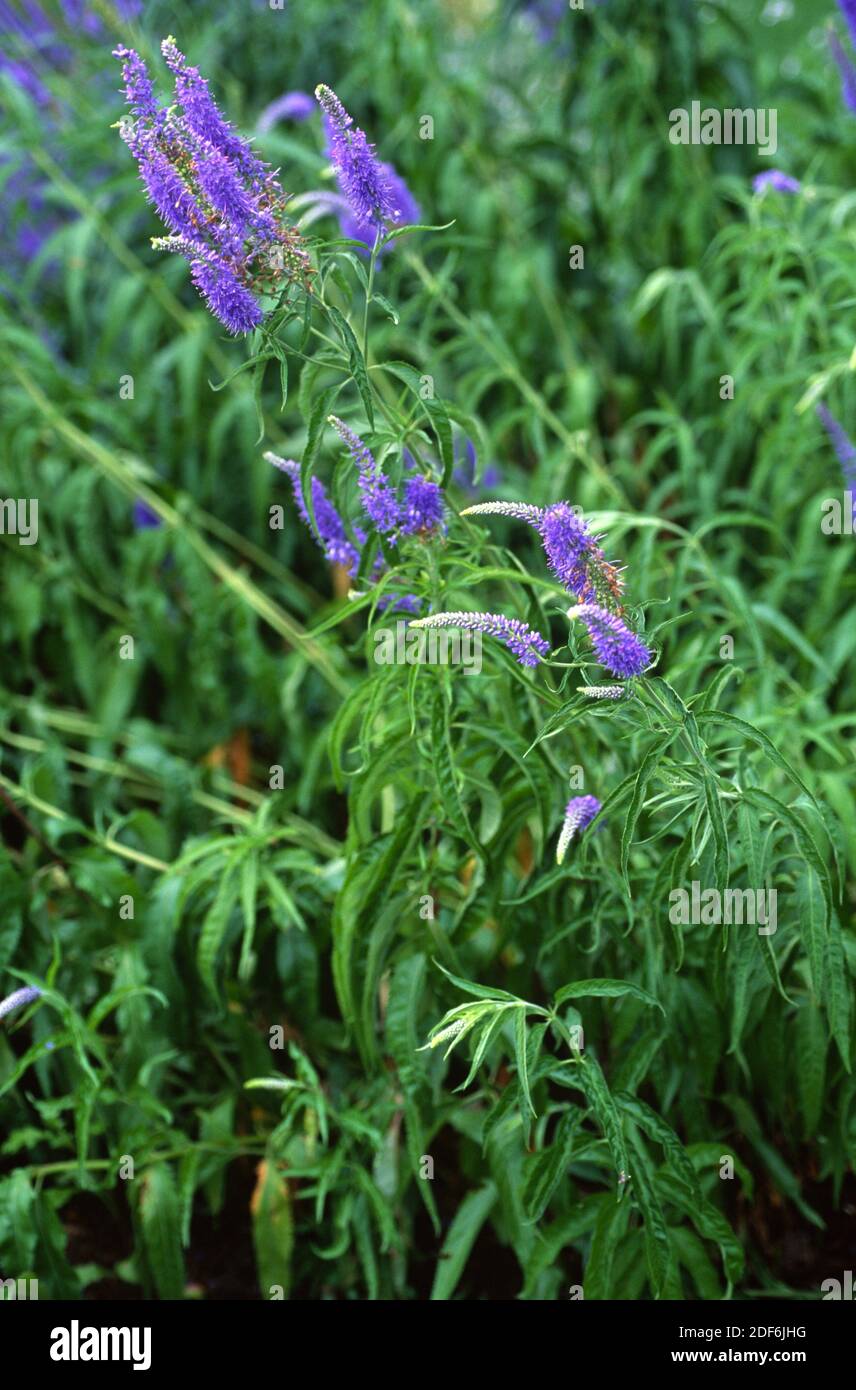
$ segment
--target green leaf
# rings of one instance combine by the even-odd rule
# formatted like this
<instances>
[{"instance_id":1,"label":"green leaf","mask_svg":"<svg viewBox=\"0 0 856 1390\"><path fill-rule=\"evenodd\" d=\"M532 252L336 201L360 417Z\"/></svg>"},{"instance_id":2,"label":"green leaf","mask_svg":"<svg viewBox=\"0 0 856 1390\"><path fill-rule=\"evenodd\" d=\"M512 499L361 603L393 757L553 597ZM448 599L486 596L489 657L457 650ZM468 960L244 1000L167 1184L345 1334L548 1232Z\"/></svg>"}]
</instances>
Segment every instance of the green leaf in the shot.
<instances>
[{"instance_id":1,"label":"green leaf","mask_svg":"<svg viewBox=\"0 0 856 1390\"><path fill-rule=\"evenodd\" d=\"M585 1093L588 1101L603 1131L616 1171L617 1181L625 1180L630 1168L621 1118L600 1066L594 1057L589 1054L584 1056L573 1074Z\"/></svg>"},{"instance_id":2,"label":"green leaf","mask_svg":"<svg viewBox=\"0 0 856 1390\"><path fill-rule=\"evenodd\" d=\"M529 1072L527 1056L527 1033L525 1011L522 1007L516 1011L514 1019L514 1047L518 1079L522 1097L529 1111L534 1116L536 1112L532 1103L529 1085Z\"/></svg>"},{"instance_id":3,"label":"green leaf","mask_svg":"<svg viewBox=\"0 0 856 1390\"><path fill-rule=\"evenodd\" d=\"M807 1139L814 1139L817 1134L824 1102L826 1061L828 1041L821 1010L812 1000L806 1000L798 1011L796 1019L796 1069L797 1089L803 1121L804 1134Z\"/></svg>"},{"instance_id":4,"label":"green leaf","mask_svg":"<svg viewBox=\"0 0 856 1390\"><path fill-rule=\"evenodd\" d=\"M640 986L632 982L605 978L595 978L570 983L557 991L554 998L554 1009L558 1009L569 999L589 996L594 997L612 997L631 996L650 1006L656 1007L665 1015L665 1010L660 1002L651 994Z\"/></svg>"},{"instance_id":5,"label":"green leaf","mask_svg":"<svg viewBox=\"0 0 856 1390\"><path fill-rule=\"evenodd\" d=\"M263 1160L258 1166L256 1183L250 1204L254 1247L259 1287L263 1298L270 1298L274 1289L282 1289L282 1297L288 1298L291 1282L291 1262L294 1239L291 1195L287 1181L270 1160Z\"/></svg>"},{"instance_id":6,"label":"green leaf","mask_svg":"<svg viewBox=\"0 0 856 1390\"><path fill-rule=\"evenodd\" d=\"M443 966L439 961L433 959L433 964L454 984L466 993L480 999L515 1003L518 1004L522 1002L517 997L505 991L480 985L474 982L466 980L454 974Z\"/></svg>"},{"instance_id":7,"label":"green leaf","mask_svg":"<svg viewBox=\"0 0 856 1390\"><path fill-rule=\"evenodd\" d=\"M333 305L327 303L326 307L347 351L350 371L360 395L370 428L374 429L374 409L372 393L364 357L353 331L343 314Z\"/></svg>"},{"instance_id":8,"label":"green leaf","mask_svg":"<svg viewBox=\"0 0 856 1390\"><path fill-rule=\"evenodd\" d=\"M215 898L204 919L197 948L197 964L202 981L213 998L219 999L219 991L215 975L216 965L221 946L228 930L232 914L237 902L239 890L234 869L234 864L230 864L223 876Z\"/></svg>"},{"instance_id":9,"label":"green leaf","mask_svg":"<svg viewBox=\"0 0 856 1390\"><path fill-rule=\"evenodd\" d=\"M522 1202L525 1219L529 1222L536 1222L541 1219L556 1189L567 1172L574 1138L582 1117L577 1107L570 1107L560 1119L553 1142L534 1156L528 1166L522 1197Z\"/></svg>"},{"instance_id":10,"label":"green leaf","mask_svg":"<svg viewBox=\"0 0 856 1390\"><path fill-rule=\"evenodd\" d=\"M633 784L633 791L622 833L620 856L620 870L629 891L630 885L627 872L632 841L645 798L648 785L677 731L673 731L662 741L647 751Z\"/></svg>"},{"instance_id":11,"label":"green leaf","mask_svg":"<svg viewBox=\"0 0 856 1390\"><path fill-rule=\"evenodd\" d=\"M850 1052L851 1048L850 1014L851 1010L851 988L843 946L842 930L837 915L833 914L831 918L827 943L825 997L830 1029L837 1046L846 1071L851 1074Z\"/></svg>"},{"instance_id":12,"label":"green leaf","mask_svg":"<svg viewBox=\"0 0 856 1390\"><path fill-rule=\"evenodd\" d=\"M184 1296L185 1273L180 1241L181 1217L177 1192L171 1168L166 1163L158 1163L144 1174L141 1183L140 1210L143 1240L150 1268L160 1297L164 1299L180 1299Z\"/></svg>"},{"instance_id":13,"label":"green leaf","mask_svg":"<svg viewBox=\"0 0 856 1390\"><path fill-rule=\"evenodd\" d=\"M488 1217L497 1199L497 1187L489 1180L483 1187L468 1194L461 1204L445 1237L438 1261L430 1297L432 1301L444 1301L451 1298L456 1288L478 1234Z\"/></svg>"},{"instance_id":14,"label":"green leaf","mask_svg":"<svg viewBox=\"0 0 856 1390\"><path fill-rule=\"evenodd\" d=\"M626 1230L630 1208L629 1204L618 1200L611 1193L599 1197L599 1208L584 1272L584 1295L586 1300L605 1300L613 1296L612 1281L612 1268L616 1251Z\"/></svg>"},{"instance_id":15,"label":"green leaf","mask_svg":"<svg viewBox=\"0 0 856 1390\"><path fill-rule=\"evenodd\" d=\"M671 1243L654 1175L642 1142L637 1139L634 1145L635 1152L633 1162L631 1192L643 1216L643 1232L651 1291L657 1300L663 1295L672 1260Z\"/></svg>"},{"instance_id":16,"label":"green leaf","mask_svg":"<svg viewBox=\"0 0 856 1390\"><path fill-rule=\"evenodd\" d=\"M813 993L819 1002L823 1002L826 977L826 954L828 946L828 934L827 927L830 916L818 875L808 864L797 882L797 909L800 935L809 965Z\"/></svg>"}]
</instances>

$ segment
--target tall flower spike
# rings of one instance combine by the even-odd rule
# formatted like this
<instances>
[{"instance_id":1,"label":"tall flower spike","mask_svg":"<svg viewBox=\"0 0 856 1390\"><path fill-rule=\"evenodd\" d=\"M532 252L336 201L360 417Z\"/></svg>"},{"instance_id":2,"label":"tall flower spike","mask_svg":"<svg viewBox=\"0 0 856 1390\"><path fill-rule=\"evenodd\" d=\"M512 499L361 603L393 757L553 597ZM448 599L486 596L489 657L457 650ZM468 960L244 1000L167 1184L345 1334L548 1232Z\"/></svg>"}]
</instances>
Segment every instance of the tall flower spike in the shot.
<instances>
[{"instance_id":1,"label":"tall flower spike","mask_svg":"<svg viewBox=\"0 0 856 1390\"><path fill-rule=\"evenodd\" d=\"M542 636L520 620L483 612L452 611L446 613L434 614L410 623L411 627L440 628L457 627L468 631L482 632L499 640L514 654L519 664L528 667L534 667L549 653L550 645Z\"/></svg>"},{"instance_id":2,"label":"tall flower spike","mask_svg":"<svg viewBox=\"0 0 856 1390\"><path fill-rule=\"evenodd\" d=\"M15 991L0 1002L0 1019L12 1011L29 1003L41 997L42 992L39 988L26 986Z\"/></svg>"},{"instance_id":3,"label":"tall flower spike","mask_svg":"<svg viewBox=\"0 0 856 1390\"><path fill-rule=\"evenodd\" d=\"M401 219L396 203L394 190L388 174L362 130L357 127L335 93L324 83L315 88L315 95L326 118L330 157L334 167L339 187L350 207L357 224L382 231L388 222Z\"/></svg>"},{"instance_id":4,"label":"tall flower spike","mask_svg":"<svg viewBox=\"0 0 856 1390\"><path fill-rule=\"evenodd\" d=\"M160 119L165 118L166 112L161 112L155 97L153 84L145 62L137 52L121 45L114 50L114 55L122 61L122 68L125 85L125 96L132 114L138 118Z\"/></svg>"},{"instance_id":5,"label":"tall flower spike","mask_svg":"<svg viewBox=\"0 0 856 1390\"><path fill-rule=\"evenodd\" d=\"M396 220L402 224L414 224L420 221L421 211L407 186L392 164L380 162L379 167L389 186L391 196L397 211ZM374 245L376 228L372 220L360 221L353 213L347 200L342 199L343 209L340 215L340 225L342 236L363 243L365 250L362 254L368 254ZM379 264L384 253L389 247L379 250L377 259Z\"/></svg>"},{"instance_id":6,"label":"tall flower spike","mask_svg":"<svg viewBox=\"0 0 856 1390\"><path fill-rule=\"evenodd\" d=\"M834 31L830 30L828 35L830 48L834 60L839 70L842 86L842 99L850 111L856 112L856 68L847 54Z\"/></svg>"},{"instance_id":7,"label":"tall flower spike","mask_svg":"<svg viewBox=\"0 0 856 1390\"><path fill-rule=\"evenodd\" d=\"M568 609L568 619L581 618L586 626L598 660L611 674L625 679L640 675L652 662L652 653L639 637L628 628L620 618L596 604L584 604Z\"/></svg>"},{"instance_id":8,"label":"tall flower spike","mask_svg":"<svg viewBox=\"0 0 856 1390\"><path fill-rule=\"evenodd\" d=\"M342 518L328 497L322 482L314 475L311 480L312 502L315 514L316 528L313 528L303 495L300 478L300 466L296 461L282 458L269 451L264 454L265 460L284 473L290 480L299 514L329 561L341 565L353 576L358 570L360 557L358 549L348 540Z\"/></svg>"},{"instance_id":9,"label":"tall flower spike","mask_svg":"<svg viewBox=\"0 0 856 1390\"><path fill-rule=\"evenodd\" d=\"M267 167L253 152L248 143L238 136L231 124L223 116L210 93L207 80L201 76L198 68L190 65L178 48L173 37L169 36L161 43L161 50L167 65L175 76L175 96L190 130L210 143L235 164L259 188L268 173Z\"/></svg>"},{"instance_id":10,"label":"tall flower spike","mask_svg":"<svg viewBox=\"0 0 856 1390\"><path fill-rule=\"evenodd\" d=\"M845 481L849 487L856 487L856 448L841 425L825 404L821 403L816 406L816 412L829 438L840 464Z\"/></svg>"},{"instance_id":11,"label":"tall flower spike","mask_svg":"<svg viewBox=\"0 0 856 1390\"><path fill-rule=\"evenodd\" d=\"M490 501L472 505L462 510L462 515L498 515L524 521L537 529L539 527L544 514L544 509L535 505L516 502L496 501Z\"/></svg>"},{"instance_id":12,"label":"tall flower spike","mask_svg":"<svg viewBox=\"0 0 856 1390\"><path fill-rule=\"evenodd\" d=\"M601 802L594 796L587 795L573 798L567 803L564 820L557 845L556 861L559 865L563 862L568 846L577 831L585 829L601 810Z\"/></svg>"},{"instance_id":13,"label":"tall flower spike","mask_svg":"<svg viewBox=\"0 0 856 1390\"><path fill-rule=\"evenodd\" d=\"M851 495L852 513L856 521L856 448L841 425L822 402L816 406L816 412L830 440L841 467L845 487Z\"/></svg>"},{"instance_id":14,"label":"tall flower spike","mask_svg":"<svg viewBox=\"0 0 856 1390\"><path fill-rule=\"evenodd\" d=\"M463 514L496 514L524 521L538 531L551 570L562 585L582 602L595 600L599 603L619 608L623 585L620 573L606 558L595 536L567 502L560 502L546 509L528 504L512 502L488 502L466 508Z\"/></svg>"},{"instance_id":15,"label":"tall flower spike","mask_svg":"<svg viewBox=\"0 0 856 1390\"><path fill-rule=\"evenodd\" d=\"M354 431L335 415L327 418L346 446L358 470L358 480L364 510L379 532L388 535L397 530L401 521L401 512L394 490L369 449Z\"/></svg>"},{"instance_id":16,"label":"tall flower spike","mask_svg":"<svg viewBox=\"0 0 856 1390\"><path fill-rule=\"evenodd\" d=\"M213 314L235 335L249 332L263 321L263 312L248 289L240 283L229 265L212 257L201 255L191 261L191 278Z\"/></svg>"}]
</instances>

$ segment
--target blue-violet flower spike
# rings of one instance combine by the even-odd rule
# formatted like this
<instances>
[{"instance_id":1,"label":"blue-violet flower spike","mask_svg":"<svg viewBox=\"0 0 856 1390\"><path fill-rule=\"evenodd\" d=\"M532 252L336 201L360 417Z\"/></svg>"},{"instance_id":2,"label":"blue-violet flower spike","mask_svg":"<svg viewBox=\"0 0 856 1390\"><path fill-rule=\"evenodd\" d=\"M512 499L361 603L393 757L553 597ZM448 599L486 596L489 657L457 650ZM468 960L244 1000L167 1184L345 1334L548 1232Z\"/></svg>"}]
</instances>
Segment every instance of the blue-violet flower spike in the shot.
<instances>
[{"instance_id":1,"label":"blue-violet flower spike","mask_svg":"<svg viewBox=\"0 0 856 1390\"><path fill-rule=\"evenodd\" d=\"M345 444L358 470L359 477L358 481L364 510L379 532L388 535L398 529L401 521L401 511L393 488L368 448L355 432L338 417L331 415L328 420Z\"/></svg>"},{"instance_id":2,"label":"blue-violet flower spike","mask_svg":"<svg viewBox=\"0 0 856 1390\"><path fill-rule=\"evenodd\" d=\"M316 529L314 529L304 500L300 479L300 466L295 460L281 458L269 450L263 458L289 477L298 511L306 526L313 534L330 563L342 565L352 577L359 568L359 551L347 538L343 521L335 507L328 497L322 482L314 475L311 480L312 500L315 516Z\"/></svg>"},{"instance_id":3,"label":"blue-violet flower spike","mask_svg":"<svg viewBox=\"0 0 856 1390\"><path fill-rule=\"evenodd\" d=\"M573 798L567 803L563 825L557 845L556 861L559 865L563 862L568 846L577 831L585 829L601 810L601 802L594 796L587 795Z\"/></svg>"},{"instance_id":4,"label":"blue-violet flower spike","mask_svg":"<svg viewBox=\"0 0 856 1390\"><path fill-rule=\"evenodd\" d=\"M327 119L329 150L340 190L348 203L357 223L363 226L370 225L381 232L388 222L400 220L395 194L388 175L362 130L357 127L334 92L323 83L315 88L316 97Z\"/></svg>"},{"instance_id":5,"label":"blue-violet flower spike","mask_svg":"<svg viewBox=\"0 0 856 1390\"><path fill-rule=\"evenodd\" d=\"M542 636L520 620L483 612L452 611L446 613L434 614L411 623L413 627L432 627L437 628L456 627L476 632L482 632L499 640L514 654L519 664L532 668L539 664L539 659L546 656L550 649L549 644Z\"/></svg>"},{"instance_id":6,"label":"blue-violet flower spike","mask_svg":"<svg viewBox=\"0 0 856 1390\"><path fill-rule=\"evenodd\" d=\"M652 653L639 637L629 629L619 617L596 604L584 604L569 609L566 615L570 618L580 617L586 626L598 660L611 674L624 679L640 675L652 662Z\"/></svg>"}]
</instances>

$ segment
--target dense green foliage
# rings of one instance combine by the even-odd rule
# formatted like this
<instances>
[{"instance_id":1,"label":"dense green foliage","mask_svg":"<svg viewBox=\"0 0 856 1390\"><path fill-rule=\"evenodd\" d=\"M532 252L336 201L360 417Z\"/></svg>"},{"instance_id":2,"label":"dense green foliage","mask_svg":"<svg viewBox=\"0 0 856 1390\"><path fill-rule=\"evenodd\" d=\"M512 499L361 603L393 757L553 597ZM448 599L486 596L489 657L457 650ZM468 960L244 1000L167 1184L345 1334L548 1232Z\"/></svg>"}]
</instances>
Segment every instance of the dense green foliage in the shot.
<instances>
[{"instance_id":1,"label":"dense green foliage","mask_svg":"<svg viewBox=\"0 0 856 1390\"><path fill-rule=\"evenodd\" d=\"M39 499L38 543L2 534L0 730L0 995L36 984L44 997L0 1023L0 1277L38 1276L42 1299L115 1293L118 1280L147 1297L528 1298L715 1298L771 1292L812 1297L845 1266L842 1207L853 1197L854 1105L854 537L821 532L822 499L842 494L839 467L813 405L852 421L855 126L822 34L833 7L814 1L774 24L759 3L608 0L565 15L546 45L520 7L495 0L372 0L288 6L153 0L140 27L109 19L99 37L67 30L47 112L5 76L0 162L7 241L37 215L47 221L40 251L7 263L0 279L0 497ZM149 249L160 228L113 126L122 111L113 41L132 42L158 68L157 41L172 31L244 132L280 93L329 81L414 192L428 228L394 239L376 270L327 216L305 228L318 271L312 303L295 290L251 341L229 341L198 300L182 262ZM553 661L529 672L486 638L481 671L375 662L376 591L333 574L297 516L288 482L261 457L271 448L324 479L344 516L360 520L354 470L325 418L343 416L400 479L403 448L437 463L448 486L449 533L387 549L393 576L434 610L476 608L523 619L553 640ZM474 496L579 504L626 575L630 617L658 658L622 702L586 700L577 687L603 678L530 529L499 518L458 516ZM754 148L670 144L669 110L690 104L777 108L779 151L765 163ZM671 921L671 893L692 884L778 892L777 930ZM306 191L332 186L317 119L278 125L255 141L304 212ZM579 787L604 802L599 820L554 862L565 801ZM451 479L469 441L500 482L470 491ZM804 182L802 194L752 194L752 176L771 163ZM809 1255L789 1265L781 1233L797 1231ZM454 1050L424 1044L463 1017ZM134 529L135 498L156 512L160 526Z\"/></svg>"}]
</instances>

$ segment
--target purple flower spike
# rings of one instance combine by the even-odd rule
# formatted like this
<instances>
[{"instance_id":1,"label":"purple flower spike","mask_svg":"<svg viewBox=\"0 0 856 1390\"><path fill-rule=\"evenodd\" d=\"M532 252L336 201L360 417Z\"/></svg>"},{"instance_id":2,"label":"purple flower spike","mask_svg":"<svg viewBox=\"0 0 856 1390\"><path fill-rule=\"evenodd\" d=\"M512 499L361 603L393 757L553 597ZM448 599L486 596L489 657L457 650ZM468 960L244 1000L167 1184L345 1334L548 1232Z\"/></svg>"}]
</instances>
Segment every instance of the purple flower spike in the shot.
<instances>
[{"instance_id":1,"label":"purple flower spike","mask_svg":"<svg viewBox=\"0 0 856 1390\"><path fill-rule=\"evenodd\" d=\"M444 512L442 491L437 482L418 476L408 480L405 487L404 516L401 527L402 534L414 535L438 530L443 526Z\"/></svg>"},{"instance_id":2,"label":"purple flower spike","mask_svg":"<svg viewBox=\"0 0 856 1390\"><path fill-rule=\"evenodd\" d=\"M816 412L831 442L848 484L856 479L856 448L841 425L832 414L824 403L819 403L816 407Z\"/></svg>"},{"instance_id":3,"label":"purple flower spike","mask_svg":"<svg viewBox=\"0 0 856 1390\"><path fill-rule=\"evenodd\" d=\"M328 497L322 482L314 475L311 480L312 501L315 514L316 530L313 529L310 517L304 501L300 480L300 466L296 461L282 458L271 452L266 452L263 458L289 477L298 511L307 528L312 532L326 557L331 563L342 565L352 577L359 568L359 551L347 538L343 521L335 507Z\"/></svg>"},{"instance_id":4,"label":"purple flower spike","mask_svg":"<svg viewBox=\"0 0 856 1390\"><path fill-rule=\"evenodd\" d=\"M768 170L755 176L753 180L753 192L762 194L768 187L778 192L794 194L799 193L801 189L801 185L799 181L779 170Z\"/></svg>"},{"instance_id":5,"label":"purple flower spike","mask_svg":"<svg viewBox=\"0 0 856 1390\"><path fill-rule=\"evenodd\" d=\"M368 448L359 437L338 417L331 415L328 420L345 444L358 470L360 488L364 510L379 532L388 535L397 530L401 522L401 511L392 486Z\"/></svg>"},{"instance_id":6,"label":"purple flower spike","mask_svg":"<svg viewBox=\"0 0 856 1390\"><path fill-rule=\"evenodd\" d=\"M625 679L640 675L652 662L652 653L636 634L629 629L619 617L596 604L587 603L569 609L567 615L570 619L580 617L586 626L598 660L611 674Z\"/></svg>"},{"instance_id":7,"label":"purple flower spike","mask_svg":"<svg viewBox=\"0 0 856 1390\"><path fill-rule=\"evenodd\" d=\"M850 111L856 112L856 68L834 32L830 31L828 35L831 53L840 73L842 85L842 99Z\"/></svg>"},{"instance_id":8,"label":"purple flower spike","mask_svg":"<svg viewBox=\"0 0 856 1390\"><path fill-rule=\"evenodd\" d=\"M849 31L851 42L856 49L856 0L838 0L838 5Z\"/></svg>"},{"instance_id":9,"label":"purple flower spike","mask_svg":"<svg viewBox=\"0 0 856 1390\"><path fill-rule=\"evenodd\" d=\"M549 653L550 645L542 636L520 620L507 618L501 615L479 612L454 611L445 613L434 614L410 623L412 627L439 628L456 627L475 632L482 632L499 640L514 654L519 664L528 667L536 667L541 659Z\"/></svg>"},{"instance_id":10,"label":"purple flower spike","mask_svg":"<svg viewBox=\"0 0 856 1390\"><path fill-rule=\"evenodd\" d=\"M569 503L561 502L545 509L529 504L513 502L486 502L466 508L462 514L495 514L525 521L539 532L550 568L561 584L583 602L595 600L604 605L620 606L623 583L619 570L607 561L596 537L591 534L585 521L579 518Z\"/></svg>"},{"instance_id":11,"label":"purple flower spike","mask_svg":"<svg viewBox=\"0 0 856 1390\"><path fill-rule=\"evenodd\" d=\"M191 278L212 312L233 335L247 333L260 324L264 316L260 307L250 292L239 282L231 268L225 262L219 262L212 257L199 257L191 262Z\"/></svg>"},{"instance_id":12,"label":"purple flower spike","mask_svg":"<svg viewBox=\"0 0 856 1390\"><path fill-rule=\"evenodd\" d=\"M137 52L120 45L112 54L121 60L127 102L133 115L138 118L158 119L160 115L160 109L155 98L154 89L146 64Z\"/></svg>"},{"instance_id":13,"label":"purple flower spike","mask_svg":"<svg viewBox=\"0 0 856 1390\"><path fill-rule=\"evenodd\" d=\"M820 403L816 407L816 412L831 442L841 467L845 487L851 495L854 520L856 520L856 448L843 428L824 404Z\"/></svg>"},{"instance_id":14,"label":"purple flower spike","mask_svg":"<svg viewBox=\"0 0 856 1390\"><path fill-rule=\"evenodd\" d=\"M230 123L223 117L210 93L207 80L201 76L198 68L188 65L185 57L178 49L171 35L161 43L161 50L165 61L175 77L175 97L182 110L185 121L191 132L207 141L233 162L257 187L261 186L268 172L266 167L255 155L247 142L239 137Z\"/></svg>"},{"instance_id":15,"label":"purple flower spike","mask_svg":"<svg viewBox=\"0 0 856 1390\"><path fill-rule=\"evenodd\" d=\"M545 552L552 571L567 590L574 593L583 603L595 598L602 603L620 603L623 584L619 573L614 566L608 563L598 543L598 539L591 534L585 521L578 517L568 503L561 502L545 510L539 527Z\"/></svg>"},{"instance_id":16,"label":"purple flower spike","mask_svg":"<svg viewBox=\"0 0 856 1390\"><path fill-rule=\"evenodd\" d=\"M357 127L334 92L324 83L315 88L315 95L326 117L330 157L334 166L340 190L348 203L358 227L368 226L376 232L382 231L388 222L401 220L395 192L386 169L379 160L362 130Z\"/></svg>"},{"instance_id":17,"label":"purple flower spike","mask_svg":"<svg viewBox=\"0 0 856 1390\"><path fill-rule=\"evenodd\" d=\"M0 1001L0 1019L14 1010L34 1001L42 996L42 991L36 987L22 987Z\"/></svg>"},{"instance_id":18,"label":"purple flower spike","mask_svg":"<svg viewBox=\"0 0 856 1390\"><path fill-rule=\"evenodd\" d=\"M175 77L175 102L167 108L158 108L148 71L138 53L122 47L114 51L121 60L131 115L120 124L120 132L137 162L148 196L173 236L154 240L157 247L181 254L189 263L194 283L211 310L232 334L243 334L258 326L265 317L258 297L278 294L282 279L300 283L307 292L311 289L312 267L297 231L284 217L287 199L270 169L260 161L219 112L198 69L189 66L171 38L161 45L167 63Z\"/></svg>"},{"instance_id":19,"label":"purple flower spike","mask_svg":"<svg viewBox=\"0 0 856 1390\"><path fill-rule=\"evenodd\" d=\"M398 174L393 165L381 162L379 166L385 177L390 188L397 211L397 220L401 225L418 223L421 216L421 211L404 182ZM340 216L340 226L343 237L362 242L368 252L374 246L376 227L371 218L361 221L351 211L350 204L346 203L346 210ZM378 252L378 262L382 257L383 251Z\"/></svg>"},{"instance_id":20,"label":"purple flower spike","mask_svg":"<svg viewBox=\"0 0 856 1390\"><path fill-rule=\"evenodd\" d=\"M281 120L304 121L314 114L316 107L311 95L301 91L292 91L284 94L268 105L261 113L257 122L257 128L260 133L266 133Z\"/></svg>"},{"instance_id":21,"label":"purple flower spike","mask_svg":"<svg viewBox=\"0 0 856 1390\"><path fill-rule=\"evenodd\" d=\"M594 796L587 795L573 798L567 803L563 825L557 845L556 861L559 865L563 862L568 846L577 831L585 829L601 810L601 802Z\"/></svg>"},{"instance_id":22,"label":"purple flower spike","mask_svg":"<svg viewBox=\"0 0 856 1390\"><path fill-rule=\"evenodd\" d=\"M122 133L139 164L140 174L150 200L164 223L177 235L195 242L204 221L204 215L192 192L166 157L148 135L139 136L125 128Z\"/></svg>"}]
</instances>

